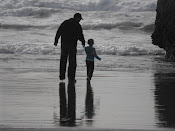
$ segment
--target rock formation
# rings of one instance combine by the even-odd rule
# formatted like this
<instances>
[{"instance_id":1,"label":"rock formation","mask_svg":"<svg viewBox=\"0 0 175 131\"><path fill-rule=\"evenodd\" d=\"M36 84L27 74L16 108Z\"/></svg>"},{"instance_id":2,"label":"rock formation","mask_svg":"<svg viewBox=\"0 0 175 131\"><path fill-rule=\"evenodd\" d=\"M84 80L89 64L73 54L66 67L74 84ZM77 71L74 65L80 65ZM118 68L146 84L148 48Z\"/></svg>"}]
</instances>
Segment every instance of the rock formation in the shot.
<instances>
[{"instance_id":1,"label":"rock formation","mask_svg":"<svg viewBox=\"0 0 175 131\"><path fill-rule=\"evenodd\" d=\"M156 12L157 12L155 23L155 29L152 35L152 40L153 44L158 46L166 51L166 58L173 59L175 59L175 0L158 0L157 4L157 8Z\"/></svg>"}]
</instances>

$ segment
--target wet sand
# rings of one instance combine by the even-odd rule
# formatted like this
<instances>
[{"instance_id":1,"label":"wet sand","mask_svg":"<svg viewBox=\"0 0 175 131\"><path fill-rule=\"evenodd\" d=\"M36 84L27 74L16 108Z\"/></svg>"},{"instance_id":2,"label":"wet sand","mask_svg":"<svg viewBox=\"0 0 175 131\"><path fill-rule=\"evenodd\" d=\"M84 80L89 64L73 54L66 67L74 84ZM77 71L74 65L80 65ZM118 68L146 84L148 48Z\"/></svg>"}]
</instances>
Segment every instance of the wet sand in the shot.
<instances>
[{"instance_id":1,"label":"wet sand","mask_svg":"<svg viewBox=\"0 0 175 131\"><path fill-rule=\"evenodd\" d=\"M28 73L24 72L17 74L4 75L2 79L9 78L3 84L0 89L1 90L0 97L0 130L13 131L43 131L48 130L55 131L81 130L85 131L92 130L132 131L139 130L162 130L164 131L174 129L174 117L173 113L175 109L173 105L175 104L174 88L171 86L175 84L175 78L173 73L169 74L149 73L126 72L96 71L90 84L86 81L85 72L78 71L77 74L77 84L68 84L67 80L65 80L65 84L59 82L57 73L53 72L49 72L45 73L41 72L35 72ZM169 88L167 91L165 87Z\"/></svg>"},{"instance_id":2,"label":"wet sand","mask_svg":"<svg viewBox=\"0 0 175 131\"><path fill-rule=\"evenodd\" d=\"M175 131L172 129L166 129L152 130L143 130L139 129L141 130L131 129L85 129L77 128L79 129L64 128L53 128L55 129L51 128L41 128L35 129L31 128L27 129L21 128L7 128L9 129L5 128L0 128L0 131L73 131L71 130L75 131L73 130L80 131Z\"/></svg>"}]
</instances>

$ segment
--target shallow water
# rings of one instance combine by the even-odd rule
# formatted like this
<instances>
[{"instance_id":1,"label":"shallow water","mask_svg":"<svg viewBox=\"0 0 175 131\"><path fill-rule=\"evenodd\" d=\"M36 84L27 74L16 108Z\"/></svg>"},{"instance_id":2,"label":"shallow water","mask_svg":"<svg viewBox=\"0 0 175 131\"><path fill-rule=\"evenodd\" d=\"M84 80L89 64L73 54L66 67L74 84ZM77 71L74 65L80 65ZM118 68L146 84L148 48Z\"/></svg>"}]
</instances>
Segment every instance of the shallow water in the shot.
<instances>
[{"instance_id":1,"label":"shallow water","mask_svg":"<svg viewBox=\"0 0 175 131\"><path fill-rule=\"evenodd\" d=\"M121 129L147 129L174 128L175 123L174 116L175 93L174 86L175 77L174 70L174 63L161 57L157 57L155 58L147 56L143 57L130 57L132 56L110 57L113 61L107 64L106 62L109 58L109 56L102 55L103 62L96 61L96 66L93 79L92 79L90 87L86 82L86 73L83 60L85 56L78 56L77 78L77 82L75 85L75 92L73 89L73 97L69 95L67 80L65 86L59 86L58 72L59 64L59 59L55 56L40 58L29 55L19 56L5 55L1 58L1 62L0 93L0 127L49 127L53 128L63 126L102 128ZM75 110L75 123L65 122L61 122L60 120L64 114L65 110L62 111L60 110L70 108L71 112ZM36 62L32 62L34 58Z\"/></svg>"}]
</instances>

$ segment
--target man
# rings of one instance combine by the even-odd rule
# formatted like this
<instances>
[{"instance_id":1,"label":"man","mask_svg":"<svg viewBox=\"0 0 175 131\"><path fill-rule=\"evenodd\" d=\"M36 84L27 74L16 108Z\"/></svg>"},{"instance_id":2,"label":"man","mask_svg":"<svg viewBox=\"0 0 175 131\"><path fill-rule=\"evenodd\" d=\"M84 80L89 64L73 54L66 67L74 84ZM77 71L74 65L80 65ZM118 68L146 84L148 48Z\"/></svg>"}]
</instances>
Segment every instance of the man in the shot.
<instances>
[{"instance_id":1,"label":"man","mask_svg":"<svg viewBox=\"0 0 175 131\"><path fill-rule=\"evenodd\" d=\"M60 80L64 80L65 79L66 67L67 63L67 59L69 60L68 75L69 82L76 82L75 77L76 68L77 64L76 63L77 45L77 41L80 40L84 48L85 44L84 34L83 36L83 34L81 25L79 23L82 19L82 17L80 13L76 13L74 16L74 17L64 21L60 26L58 29L56 34L55 39L54 45L57 46L58 41L61 35L61 49L60 66Z\"/></svg>"}]
</instances>

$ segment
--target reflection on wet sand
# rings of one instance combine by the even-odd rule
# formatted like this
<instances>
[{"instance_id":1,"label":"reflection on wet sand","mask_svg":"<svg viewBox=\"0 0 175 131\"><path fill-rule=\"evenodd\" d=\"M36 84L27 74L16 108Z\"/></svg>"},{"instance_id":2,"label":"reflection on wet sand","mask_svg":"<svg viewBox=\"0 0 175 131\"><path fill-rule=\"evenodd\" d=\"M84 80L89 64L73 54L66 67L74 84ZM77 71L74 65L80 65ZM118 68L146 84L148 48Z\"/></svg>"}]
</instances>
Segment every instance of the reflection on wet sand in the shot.
<instances>
[{"instance_id":1,"label":"reflection on wet sand","mask_svg":"<svg viewBox=\"0 0 175 131\"><path fill-rule=\"evenodd\" d=\"M155 74L155 85L156 89L155 90L155 94L156 116L158 120L157 125L160 127L170 127L174 128L175 126L175 73L166 73L162 74L158 73L159 74Z\"/></svg>"},{"instance_id":2,"label":"reflection on wet sand","mask_svg":"<svg viewBox=\"0 0 175 131\"><path fill-rule=\"evenodd\" d=\"M94 110L94 96L90 81L87 81L87 89L85 103L85 109L86 121L88 125L94 124L93 123L93 116L95 115Z\"/></svg>"},{"instance_id":3,"label":"reflection on wet sand","mask_svg":"<svg viewBox=\"0 0 175 131\"><path fill-rule=\"evenodd\" d=\"M77 126L75 125L76 113L76 100L75 85L74 83L69 83L68 85L67 92L67 97L66 98L66 90L65 83L61 83L59 84L59 88L60 104L60 126ZM68 100L67 102L67 98L68 97Z\"/></svg>"},{"instance_id":4,"label":"reflection on wet sand","mask_svg":"<svg viewBox=\"0 0 175 131\"><path fill-rule=\"evenodd\" d=\"M69 83L67 87L67 94L66 92L66 88L65 83L61 83L59 84L59 88L60 106L60 120L59 122L60 126L78 126L76 122L76 120L80 120L81 119L76 119L76 97L75 84L73 83ZM94 110L94 96L93 91L91 85L91 84L88 80L87 83L87 87L85 101L85 121L87 125L92 125L93 123L93 116L95 115Z\"/></svg>"}]
</instances>

